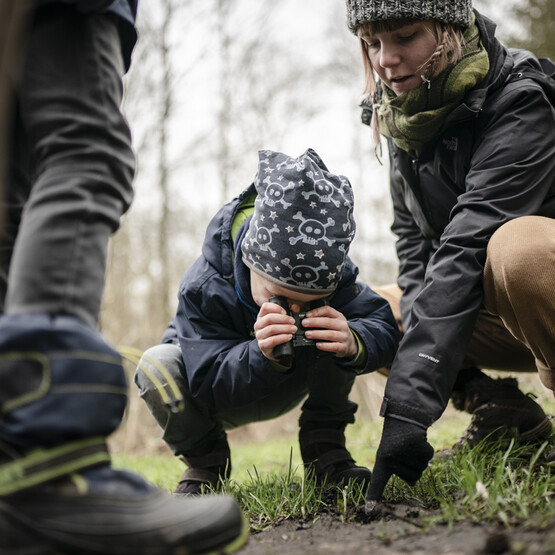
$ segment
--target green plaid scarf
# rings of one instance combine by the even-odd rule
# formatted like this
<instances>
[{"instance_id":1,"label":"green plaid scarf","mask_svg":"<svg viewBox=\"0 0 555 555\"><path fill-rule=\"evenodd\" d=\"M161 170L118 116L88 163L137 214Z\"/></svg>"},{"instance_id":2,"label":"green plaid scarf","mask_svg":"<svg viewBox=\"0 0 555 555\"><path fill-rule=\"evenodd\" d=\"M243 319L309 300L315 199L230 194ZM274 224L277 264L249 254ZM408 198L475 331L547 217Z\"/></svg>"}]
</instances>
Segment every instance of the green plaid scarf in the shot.
<instances>
[{"instance_id":1,"label":"green plaid scarf","mask_svg":"<svg viewBox=\"0 0 555 555\"><path fill-rule=\"evenodd\" d=\"M460 103L465 93L483 80L489 69L488 55L482 44L477 26L473 21L463 34L464 40L461 61L449 66L429 82L398 96L384 84L382 100L377 109L381 134L392 138L398 147L408 152L413 159L417 158L423 146L437 135L447 117Z\"/></svg>"}]
</instances>

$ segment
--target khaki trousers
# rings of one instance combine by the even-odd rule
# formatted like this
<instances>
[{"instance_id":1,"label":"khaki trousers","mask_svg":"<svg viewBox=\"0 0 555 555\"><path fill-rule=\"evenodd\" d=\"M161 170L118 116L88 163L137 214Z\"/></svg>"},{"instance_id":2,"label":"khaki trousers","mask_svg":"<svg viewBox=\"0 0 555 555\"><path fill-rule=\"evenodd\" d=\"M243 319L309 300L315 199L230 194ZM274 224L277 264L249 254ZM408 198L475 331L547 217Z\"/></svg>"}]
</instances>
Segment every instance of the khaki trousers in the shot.
<instances>
[{"instance_id":1,"label":"khaki trousers","mask_svg":"<svg viewBox=\"0 0 555 555\"><path fill-rule=\"evenodd\" d=\"M493 235L488 245L486 262L483 278L484 300L465 357L464 365L497 370L530 372L537 370L544 386L555 391L555 219L537 216L524 216L510 221L499 228ZM400 307L401 290L396 284L374 287L374 290L388 301L402 331Z\"/></svg>"}]
</instances>

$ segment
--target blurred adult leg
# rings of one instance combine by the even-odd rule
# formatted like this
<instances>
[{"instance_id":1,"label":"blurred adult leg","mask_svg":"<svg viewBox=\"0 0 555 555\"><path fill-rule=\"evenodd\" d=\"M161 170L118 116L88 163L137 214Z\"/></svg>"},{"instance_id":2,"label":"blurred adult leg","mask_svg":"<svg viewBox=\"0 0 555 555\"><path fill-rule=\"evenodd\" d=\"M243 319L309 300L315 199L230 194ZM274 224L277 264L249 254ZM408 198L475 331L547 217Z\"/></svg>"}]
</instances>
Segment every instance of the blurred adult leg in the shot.
<instances>
[{"instance_id":1,"label":"blurred adult leg","mask_svg":"<svg viewBox=\"0 0 555 555\"><path fill-rule=\"evenodd\" d=\"M26 369L27 380L13 380L2 396L11 408L0 427L0 438L11 444L28 449L35 446L56 445L87 437L105 436L119 424L125 405L125 380L118 354L102 340L96 329L104 281L107 247L110 235L118 226L120 217L131 201L134 163L129 130L120 110L123 67L116 24L111 15L83 15L66 6L50 6L36 11L29 34L17 96L11 163L7 184L7 216L1 240L6 296L1 324L0 350L4 372L9 372L14 362L14 351L22 353L32 350L49 359L48 367L21 356L17 363ZM72 352L53 366L52 352ZM59 415L50 422L44 415L55 409ZM86 345L94 354L77 355ZM77 405L81 407L77 417L72 413Z\"/></svg>"},{"instance_id":2,"label":"blurred adult leg","mask_svg":"<svg viewBox=\"0 0 555 555\"><path fill-rule=\"evenodd\" d=\"M69 6L51 6L38 10L29 34L17 105L17 163L28 159L29 171L18 172L14 163L7 185L13 225L2 237L7 295L4 314L0 319L0 549L1 553L147 553L180 550L202 553L229 546L230 550L244 542L242 515L232 498L196 500L176 500L131 474L112 470L104 438L120 423L125 406L126 386L119 354L102 339L95 326L100 308L108 239L130 201L134 161L127 126L120 112L122 63L115 19L108 14L82 15Z\"/></svg>"},{"instance_id":3,"label":"blurred adult leg","mask_svg":"<svg viewBox=\"0 0 555 555\"><path fill-rule=\"evenodd\" d=\"M11 114L13 109L14 95L14 86L19 80L21 66L18 62L23 51L27 35L27 26L32 12L29 6L29 0L23 0L16 2L9 0L0 0L0 208L0 229L2 229L5 221L3 207L5 197L8 160L7 151L11 136Z\"/></svg>"}]
</instances>

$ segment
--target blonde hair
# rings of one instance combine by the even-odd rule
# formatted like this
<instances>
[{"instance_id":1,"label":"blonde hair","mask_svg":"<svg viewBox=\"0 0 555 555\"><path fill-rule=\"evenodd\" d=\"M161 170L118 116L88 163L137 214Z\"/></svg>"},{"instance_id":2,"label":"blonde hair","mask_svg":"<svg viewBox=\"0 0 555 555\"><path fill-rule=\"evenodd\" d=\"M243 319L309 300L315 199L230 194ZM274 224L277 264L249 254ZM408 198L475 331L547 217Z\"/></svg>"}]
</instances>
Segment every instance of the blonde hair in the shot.
<instances>
[{"instance_id":1,"label":"blonde hair","mask_svg":"<svg viewBox=\"0 0 555 555\"><path fill-rule=\"evenodd\" d=\"M463 36L463 31L460 27L433 20L425 20L426 29L435 39L437 46L435 51L425 63L420 67L422 79L428 82L442 72L449 65L458 62L461 58L464 41ZM414 23L415 19L391 19L389 20L380 20L363 23L357 30L361 46L365 79L365 84L363 93L371 98L373 110L371 126L375 143L379 145L379 126L375 108L377 85L375 76L368 51L368 44L364 41L363 37L396 30L404 26Z\"/></svg>"}]
</instances>

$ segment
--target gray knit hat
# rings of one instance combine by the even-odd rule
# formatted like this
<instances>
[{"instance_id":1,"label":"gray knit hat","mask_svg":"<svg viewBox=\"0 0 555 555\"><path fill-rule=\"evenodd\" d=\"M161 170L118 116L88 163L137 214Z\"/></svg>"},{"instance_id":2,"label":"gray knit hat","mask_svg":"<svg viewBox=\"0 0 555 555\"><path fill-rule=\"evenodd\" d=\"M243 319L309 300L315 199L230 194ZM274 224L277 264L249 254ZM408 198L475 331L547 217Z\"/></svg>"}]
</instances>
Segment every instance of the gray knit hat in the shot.
<instances>
[{"instance_id":1,"label":"gray knit hat","mask_svg":"<svg viewBox=\"0 0 555 555\"><path fill-rule=\"evenodd\" d=\"M339 283L345 264L348 251L355 234L353 191L347 177L331 174L315 150L309 149L296 159L281 153L267 150L260 151L258 171L254 181L257 193L253 215L241 246L243 261L250 268L270 281L299 292L324 294L333 292Z\"/></svg>"},{"instance_id":2,"label":"gray knit hat","mask_svg":"<svg viewBox=\"0 0 555 555\"><path fill-rule=\"evenodd\" d=\"M472 16L472 0L350 0L346 0L347 14L347 24L350 30L355 34L358 27L364 23L378 20L401 19L433 20L457 25L466 28L470 24Z\"/></svg>"}]
</instances>

